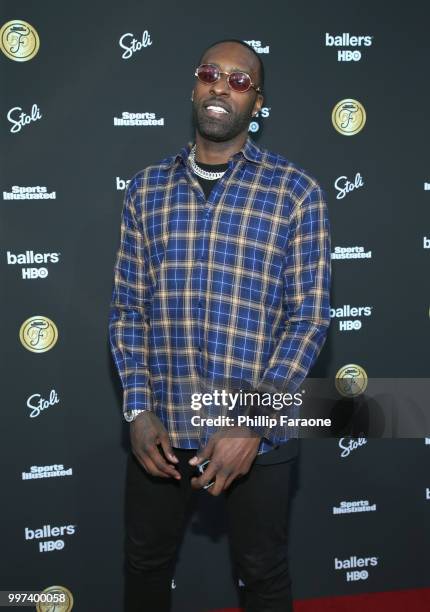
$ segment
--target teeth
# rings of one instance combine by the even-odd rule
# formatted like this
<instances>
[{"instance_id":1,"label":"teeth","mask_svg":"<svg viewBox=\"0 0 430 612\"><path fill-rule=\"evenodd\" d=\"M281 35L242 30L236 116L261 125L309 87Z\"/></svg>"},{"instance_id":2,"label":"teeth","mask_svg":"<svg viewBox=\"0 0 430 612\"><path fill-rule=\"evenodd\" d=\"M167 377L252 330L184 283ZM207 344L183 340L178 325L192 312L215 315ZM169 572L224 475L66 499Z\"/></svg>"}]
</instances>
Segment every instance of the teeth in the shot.
<instances>
[{"instance_id":1,"label":"teeth","mask_svg":"<svg viewBox=\"0 0 430 612\"><path fill-rule=\"evenodd\" d=\"M217 106L216 106L211 105L207 107L207 110L211 110L215 112L222 113L227 113L229 112L225 109L221 107Z\"/></svg>"}]
</instances>

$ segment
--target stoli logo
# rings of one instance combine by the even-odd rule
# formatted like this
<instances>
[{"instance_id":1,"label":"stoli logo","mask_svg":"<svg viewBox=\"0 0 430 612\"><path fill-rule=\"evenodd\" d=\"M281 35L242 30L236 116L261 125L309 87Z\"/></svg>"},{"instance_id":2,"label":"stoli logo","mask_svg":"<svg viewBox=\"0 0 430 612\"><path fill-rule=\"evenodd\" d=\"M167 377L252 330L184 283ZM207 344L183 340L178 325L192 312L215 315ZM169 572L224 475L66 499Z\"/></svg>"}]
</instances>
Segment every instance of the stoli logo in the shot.
<instances>
[{"instance_id":1,"label":"stoli logo","mask_svg":"<svg viewBox=\"0 0 430 612\"><path fill-rule=\"evenodd\" d=\"M366 444L367 444L367 438L359 438L355 439L349 438L341 438L339 441L339 446L342 450L341 455L340 453L341 458L345 458L349 456L353 451Z\"/></svg>"},{"instance_id":2,"label":"stoli logo","mask_svg":"<svg viewBox=\"0 0 430 612\"><path fill-rule=\"evenodd\" d=\"M30 114L26 114L21 107L15 107L11 108L7 114L7 118L10 123L12 123L12 126L10 130L11 133L18 133L25 126L33 122L41 119L42 115L39 108L37 104L33 104L31 110Z\"/></svg>"},{"instance_id":3,"label":"stoli logo","mask_svg":"<svg viewBox=\"0 0 430 612\"><path fill-rule=\"evenodd\" d=\"M148 29L142 32L141 40L136 39L132 33L127 33L123 34L119 40L119 46L125 50L122 55L122 59L129 59L134 53L152 45L152 41Z\"/></svg>"},{"instance_id":4,"label":"stoli logo","mask_svg":"<svg viewBox=\"0 0 430 612\"><path fill-rule=\"evenodd\" d=\"M361 173L357 172L353 181L348 180L347 176L339 176L335 181L334 186L337 192L336 199L342 199L349 193L361 187L363 187L364 183Z\"/></svg>"},{"instance_id":5,"label":"stoli logo","mask_svg":"<svg viewBox=\"0 0 430 612\"><path fill-rule=\"evenodd\" d=\"M30 418L34 418L39 416L41 412L54 405L60 402L57 392L53 388L49 395L49 399L44 399L41 394L37 393L30 396L27 400L27 406L31 411L29 415Z\"/></svg>"}]
</instances>

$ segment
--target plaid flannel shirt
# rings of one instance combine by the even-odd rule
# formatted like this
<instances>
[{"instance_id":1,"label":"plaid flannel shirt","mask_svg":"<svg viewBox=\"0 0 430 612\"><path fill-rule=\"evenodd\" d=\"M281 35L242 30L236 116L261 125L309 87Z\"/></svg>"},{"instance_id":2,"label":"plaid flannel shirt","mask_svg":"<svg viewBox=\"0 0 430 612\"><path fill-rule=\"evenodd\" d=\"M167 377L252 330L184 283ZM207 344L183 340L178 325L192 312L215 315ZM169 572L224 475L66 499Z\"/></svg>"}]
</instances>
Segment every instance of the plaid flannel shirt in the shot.
<instances>
[{"instance_id":1,"label":"plaid flannel shirt","mask_svg":"<svg viewBox=\"0 0 430 612\"><path fill-rule=\"evenodd\" d=\"M197 448L205 444L214 430L209 426L191 426L190 394L219 380L233 382L238 389L242 380L255 389L267 387L293 392L298 389L322 348L329 323L330 245L329 224L324 192L312 176L282 156L258 146L248 137L242 149L229 160L228 169L212 190L207 201L190 167L188 156L193 143L188 143L180 152L135 174L127 187L122 209L120 243L114 268L114 280L109 319L109 334L112 354L122 382L124 419L131 421L140 411L153 410L167 429L172 447ZM297 435L287 429L263 427L258 454L263 453Z\"/></svg>"}]
</instances>

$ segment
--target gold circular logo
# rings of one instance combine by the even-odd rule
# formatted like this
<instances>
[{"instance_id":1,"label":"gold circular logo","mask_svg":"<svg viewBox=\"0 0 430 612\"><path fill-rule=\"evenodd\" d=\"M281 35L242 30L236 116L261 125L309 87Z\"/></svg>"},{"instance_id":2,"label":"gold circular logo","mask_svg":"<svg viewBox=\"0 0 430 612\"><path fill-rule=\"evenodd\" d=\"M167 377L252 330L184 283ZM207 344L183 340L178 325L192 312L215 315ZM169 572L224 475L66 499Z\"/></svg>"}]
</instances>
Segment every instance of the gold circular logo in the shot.
<instances>
[{"instance_id":1,"label":"gold circular logo","mask_svg":"<svg viewBox=\"0 0 430 612\"><path fill-rule=\"evenodd\" d=\"M365 124L366 120L366 113L363 105L355 99L343 99L334 106L332 113L332 121L333 125L338 132L344 135L354 135L361 131Z\"/></svg>"},{"instance_id":2,"label":"gold circular logo","mask_svg":"<svg viewBox=\"0 0 430 612\"><path fill-rule=\"evenodd\" d=\"M36 606L36 612L69 612L72 610L74 601L72 594L65 586L49 586L41 593L46 593L49 597L48 601L39 602Z\"/></svg>"},{"instance_id":3,"label":"gold circular logo","mask_svg":"<svg viewBox=\"0 0 430 612\"><path fill-rule=\"evenodd\" d=\"M21 62L31 60L38 52L40 44L38 33L32 25L22 20L13 20L4 24L0 30L0 47L3 52L9 59Z\"/></svg>"},{"instance_id":4,"label":"gold circular logo","mask_svg":"<svg viewBox=\"0 0 430 612\"><path fill-rule=\"evenodd\" d=\"M336 388L340 394L346 397L355 397L363 393L367 387L368 379L366 372L361 366L354 364L347 364L339 369L335 378L335 384Z\"/></svg>"},{"instance_id":5,"label":"gold circular logo","mask_svg":"<svg viewBox=\"0 0 430 612\"><path fill-rule=\"evenodd\" d=\"M50 350L56 343L58 339L58 331L54 322L47 317L39 315L28 318L21 326L19 333L19 337L21 342L25 348L33 352L40 353Z\"/></svg>"}]
</instances>

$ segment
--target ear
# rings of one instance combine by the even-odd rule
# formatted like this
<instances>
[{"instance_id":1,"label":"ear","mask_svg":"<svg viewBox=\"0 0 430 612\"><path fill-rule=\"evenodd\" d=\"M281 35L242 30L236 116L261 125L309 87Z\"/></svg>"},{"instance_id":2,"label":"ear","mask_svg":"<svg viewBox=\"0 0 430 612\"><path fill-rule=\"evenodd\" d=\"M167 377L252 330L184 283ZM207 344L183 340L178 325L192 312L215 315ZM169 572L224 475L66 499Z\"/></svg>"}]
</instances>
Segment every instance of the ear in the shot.
<instances>
[{"instance_id":1,"label":"ear","mask_svg":"<svg viewBox=\"0 0 430 612\"><path fill-rule=\"evenodd\" d=\"M263 95L259 93L258 93L253 107L252 114L254 117L260 111L263 105L264 99Z\"/></svg>"}]
</instances>

